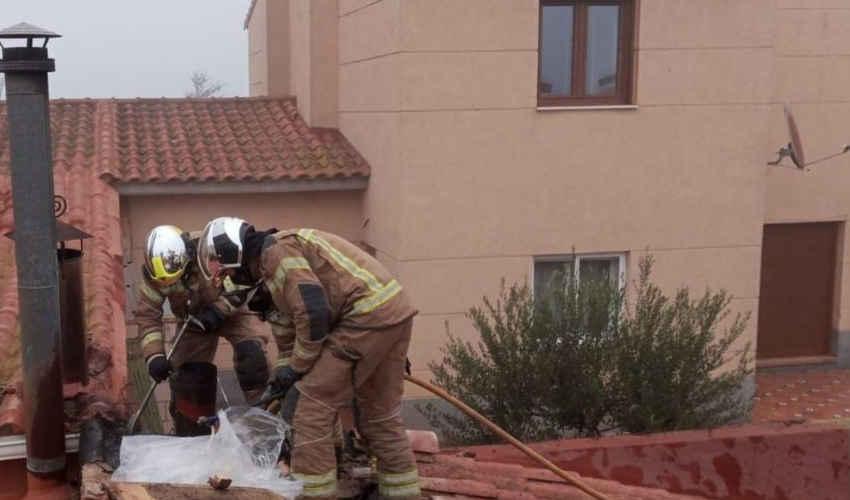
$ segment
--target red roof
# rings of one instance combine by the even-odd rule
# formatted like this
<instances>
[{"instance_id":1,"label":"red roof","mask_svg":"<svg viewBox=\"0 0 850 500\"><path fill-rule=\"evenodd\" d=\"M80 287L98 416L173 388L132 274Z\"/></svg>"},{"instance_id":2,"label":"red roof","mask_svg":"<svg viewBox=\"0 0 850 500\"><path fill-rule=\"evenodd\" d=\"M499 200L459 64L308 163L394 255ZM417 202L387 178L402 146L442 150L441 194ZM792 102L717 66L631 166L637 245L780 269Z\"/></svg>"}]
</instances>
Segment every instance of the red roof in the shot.
<instances>
[{"instance_id":1,"label":"red roof","mask_svg":"<svg viewBox=\"0 0 850 500\"><path fill-rule=\"evenodd\" d=\"M94 101L58 101L51 105L51 124L53 144L55 192L66 197L69 211L61 218L94 236L84 244L84 263L85 302L89 364L89 383L84 392L78 387L66 387L66 396L72 399L66 409L74 413L108 411L113 404L123 400L126 378L126 368L123 266L121 253L118 192L97 176L93 166L97 161L96 111L97 105ZM16 393L0 398L0 435L21 433L24 429L21 401L20 343L17 324L18 308L17 283L13 242L0 236L0 384L8 384ZM9 173L9 156L4 103L0 103L0 220L0 234L10 231L14 224Z\"/></svg>"},{"instance_id":2,"label":"red roof","mask_svg":"<svg viewBox=\"0 0 850 500\"><path fill-rule=\"evenodd\" d=\"M84 244L85 301L90 382L86 388L65 388L78 394L66 408L74 413L100 411L121 403L126 389L126 361L123 269L118 191L115 186L125 182L141 183L253 181L369 177L369 165L337 130L310 129L296 112L295 101L289 98L60 100L50 102L55 192L68 198L69 212L61 219L94 236ZM0 386L10 386L14 392L0 397L0 435L24 432L20 394L20 346L17 328L18 305L13 243L0 236ZM5 103L0 102L0 235L12 229L13 221L9 168L10 164Z\"/></svg>"},{"instance_id":3,"label":"red roof","mask_svg":"<svg viewBox=\"0 0 850 500\"><path fill-rule=\"evenodd\" d=\"M266 98L206 99L144 99L104 101L99 114L99 123L104 134L113 133L110 143L103 145L111 156L101 175L111 181L152 183L182 181L216 182L227 181L263 181L368 177L370 172L368 164L337 129L310 128L298 113L294 99Z\"/></svg>"}]
</instances>

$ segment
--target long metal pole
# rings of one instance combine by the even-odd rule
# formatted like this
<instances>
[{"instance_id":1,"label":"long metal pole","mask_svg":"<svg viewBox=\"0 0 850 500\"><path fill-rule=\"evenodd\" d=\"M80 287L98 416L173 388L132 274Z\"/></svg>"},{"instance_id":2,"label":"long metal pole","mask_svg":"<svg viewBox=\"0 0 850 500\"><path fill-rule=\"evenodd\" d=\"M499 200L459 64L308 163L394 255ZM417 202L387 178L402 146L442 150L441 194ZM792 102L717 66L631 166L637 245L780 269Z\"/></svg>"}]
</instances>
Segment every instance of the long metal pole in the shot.
<instances>
[{"instance_id":1,"label":"long metal pole","mask_svg":"<svg viewBox=\"0 0 850 500\"><path fill-rule=\"evenodd\" d=\"M152 397L155 390L158 384L155 380L151 379L151 384L145 396L141 402L139 407L133 415L128 423L126 431L128 435L133 433L141 415ZM193 321L193 315L188 315L178 333L172 346L168 352L166 358L166 360L170 361L177 347L181 341L188 325Z\"/></svg>"},{"instance_id":2,"label":"long metal pole","mask_svg":"<svg viewBox=\"0 0 850 500\"><path fill-rule=\"evenodd\" d=\"M65 467L65 450L63 396L60 360L61 349L58 270L53 202L54 193L47 72L53 70L53 61L47 58L47 49L28 47L5 48L0 67L6 74L7 112L11 159L12 190L15 224L15 240L23 366L23 397L27 434L27 469L33 473L46 475L62 471Z\"/></svg>"}]
</instances>

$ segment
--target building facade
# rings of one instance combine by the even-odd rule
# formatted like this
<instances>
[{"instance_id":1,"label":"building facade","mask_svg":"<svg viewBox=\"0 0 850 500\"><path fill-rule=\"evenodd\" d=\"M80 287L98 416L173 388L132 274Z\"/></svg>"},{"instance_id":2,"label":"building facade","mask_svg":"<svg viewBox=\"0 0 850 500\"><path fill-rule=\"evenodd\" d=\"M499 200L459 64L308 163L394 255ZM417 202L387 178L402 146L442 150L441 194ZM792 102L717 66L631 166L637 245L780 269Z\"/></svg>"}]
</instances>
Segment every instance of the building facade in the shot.
<instances>
[{"instance_id":1,"label":"building facade","mask_svg":"<svg viewBox=\"0 0 850 500\"><path fill-rule=\"evenodd\" d=\"M670 292L678 287L726 289L733 295L732 311L753 314L741 344L752 343L760 365L850 364L850 297L845 222L850 211L850 155L799 171L787 159L776 168L766 165L789 140L782 105L793 108L810 159L841 151L850 128L850 2L791 0L615 0L609 1L485 0L255 0L245 22L250 38L251 91L255 95L294 96L305 120L313 126L338 127L372 166L369 185L362 196L363 238L409 289L420 308L411 353L415 374L428 375L427 363L438 359L447 331L471 339L476 334L463 314L485 295L496 295L501 280L539 282L554 270L570 266L579 274L634 278L638 260L649 251L655 256L654 280Z\"/></svg>"}]
</instances>

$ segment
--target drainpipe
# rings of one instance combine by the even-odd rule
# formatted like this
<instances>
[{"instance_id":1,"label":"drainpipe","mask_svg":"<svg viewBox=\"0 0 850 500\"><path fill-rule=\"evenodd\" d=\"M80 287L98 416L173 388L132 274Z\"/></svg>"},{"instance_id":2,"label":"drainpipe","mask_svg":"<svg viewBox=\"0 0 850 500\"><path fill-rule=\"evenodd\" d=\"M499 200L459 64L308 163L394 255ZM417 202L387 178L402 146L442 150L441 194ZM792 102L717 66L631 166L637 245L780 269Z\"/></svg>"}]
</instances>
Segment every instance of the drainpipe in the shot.
<instances>
[{"instance_id":1,"label":"drainpipe","mask_svg":"<svg viewBox=\"0 0 850 500\"><path fill-rule=\"evenodd\" d=\"M59 35L22 23L0 31L0 43L10 40L26 40L26 46L3 47L0 72L5 72L8 126L11 160L12 192L15 222L15 238L23 367L23 398L25 415L27 470L38 476L49 477L61 474L66 467L61 356L59 293L54 214L54 193L49 111L47 73L55 70L54 60L48 58L46 46L48 40ZM44 46L33 47L34 38L44 39Z\"/></svg>"}]
</instances>

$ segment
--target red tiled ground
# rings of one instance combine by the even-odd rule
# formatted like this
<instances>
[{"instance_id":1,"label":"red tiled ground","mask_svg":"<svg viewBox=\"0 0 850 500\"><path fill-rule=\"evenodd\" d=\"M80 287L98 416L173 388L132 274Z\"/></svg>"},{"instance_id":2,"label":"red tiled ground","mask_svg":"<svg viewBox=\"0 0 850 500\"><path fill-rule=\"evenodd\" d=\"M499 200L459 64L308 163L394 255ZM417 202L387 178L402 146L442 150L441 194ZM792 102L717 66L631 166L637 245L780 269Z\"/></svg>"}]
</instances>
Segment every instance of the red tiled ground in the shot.
<instances>
[{"instance_id":1,"label":"red tiled ground","mask_svg":"<svg viewBox=\"0 0 850 500\"><path fill-rule=\"evenodd\" d=\"M753 423L760 423L772 421L795 421L804 420L809 421L850 419L850 369L790 373L759 372L756 376L757 388L755 406L753 413Z\"/></svg>"}]
</instances>

